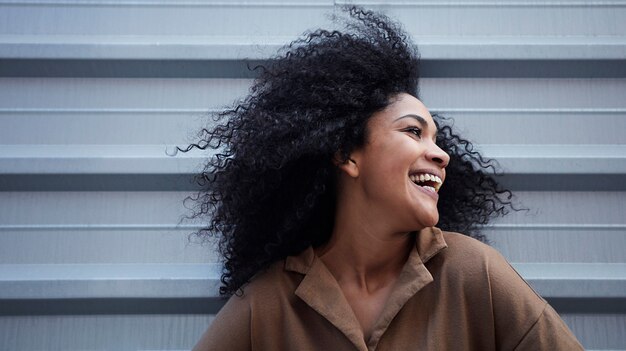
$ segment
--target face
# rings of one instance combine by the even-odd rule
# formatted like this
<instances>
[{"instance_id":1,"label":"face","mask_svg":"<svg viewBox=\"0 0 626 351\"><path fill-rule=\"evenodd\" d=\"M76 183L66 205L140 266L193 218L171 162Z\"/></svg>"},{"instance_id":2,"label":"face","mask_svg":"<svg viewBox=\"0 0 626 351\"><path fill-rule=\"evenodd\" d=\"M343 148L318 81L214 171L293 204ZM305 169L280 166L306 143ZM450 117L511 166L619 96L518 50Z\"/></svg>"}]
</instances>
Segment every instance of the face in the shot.
<instances>
[{"instance_id":1,"label":"face","mask_svg":"<svg viewBox=\"0 0 626 351\"><path fill-rule=\"evenodd\" d=\"M356 171L354 182L364 198L370 211L384 220L388 220L397 230L412 231L436 225L439 218L437 207L438 196L437 192L445 179L445 168L449 161L449 156L435 144L437 132L432 116L422 102L409 94L399 94L387 108L373 115L366 126L368 131L366 144L351 154L351 159Z\"/></svg>"}]
</instances>

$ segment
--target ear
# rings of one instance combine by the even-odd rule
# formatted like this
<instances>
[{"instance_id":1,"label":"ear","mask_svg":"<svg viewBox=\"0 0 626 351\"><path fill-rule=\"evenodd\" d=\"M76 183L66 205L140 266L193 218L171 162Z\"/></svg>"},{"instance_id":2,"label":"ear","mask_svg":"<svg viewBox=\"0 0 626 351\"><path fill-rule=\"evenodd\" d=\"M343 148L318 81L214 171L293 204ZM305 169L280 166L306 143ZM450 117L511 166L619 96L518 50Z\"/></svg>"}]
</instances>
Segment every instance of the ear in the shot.
<instances>
[{"instance_id":1,"label":"ear","mask_svg":"<svg viewBox=\"0 0 626 351\"><path fill-rule=\"evenodd\" d=\"M356 179L359 175L359 170L358 165L354 158L350 155L348 159L344 161L342 159L341 152L337 151L333 158L333 162L340 170L344 172L349 176Z\"/></svg>"}]
</instances>

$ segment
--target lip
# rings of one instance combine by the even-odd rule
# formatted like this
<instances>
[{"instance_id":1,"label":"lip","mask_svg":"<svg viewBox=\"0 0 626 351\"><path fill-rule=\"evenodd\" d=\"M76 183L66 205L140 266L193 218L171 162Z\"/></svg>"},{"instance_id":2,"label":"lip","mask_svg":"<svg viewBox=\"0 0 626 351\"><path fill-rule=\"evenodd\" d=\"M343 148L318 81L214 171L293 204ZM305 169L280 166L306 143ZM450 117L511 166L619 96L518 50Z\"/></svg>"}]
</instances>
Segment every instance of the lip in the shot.
<instances>
[{"instance_id":1,"label":"lip","mask_svg":"<svg viewBox=\"0 0 626 351\"><path fill-rule=\"evenodd\" d=\"M429 191L418 185L409 180L409 184L410 182L415 188L416 186L417 190L432 198L433 200L438 201L439 197L438 193Z\"/></svg>"}]
</instances>

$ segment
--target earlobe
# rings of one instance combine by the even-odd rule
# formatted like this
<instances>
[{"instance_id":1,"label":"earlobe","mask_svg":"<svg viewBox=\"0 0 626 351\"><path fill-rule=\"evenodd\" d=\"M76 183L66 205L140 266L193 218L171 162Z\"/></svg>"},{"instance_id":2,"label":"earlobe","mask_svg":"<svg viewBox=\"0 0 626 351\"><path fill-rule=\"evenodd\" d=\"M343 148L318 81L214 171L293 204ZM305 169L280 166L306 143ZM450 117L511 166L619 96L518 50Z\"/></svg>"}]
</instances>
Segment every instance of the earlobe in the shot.
<instances>
[{"instance_id":1,"label":"earlobe","mask_svg":"<svg viewBox=\"0 0 626 351\"><path fill-rule=\"evenodd\" d=\"M350 158L344 162L339 164L337 164L338 168L342 170L344 172L349 176L353 178L357 178L359 174L359 169L357 164L356 161Z\"/></svg>"},{"instance_id":2,"label":"earlobe","mask_svg":"<svg viewBox=\"0 0 626 351\"><path fill-rule=\"evenodd\" d=\"M355 178L359 176L359 170L357 162L351 155L344 162L341 152L337 151L334 155L333 162L340 170L344 172L349 176Z\"/></svg>"}]
</instances>

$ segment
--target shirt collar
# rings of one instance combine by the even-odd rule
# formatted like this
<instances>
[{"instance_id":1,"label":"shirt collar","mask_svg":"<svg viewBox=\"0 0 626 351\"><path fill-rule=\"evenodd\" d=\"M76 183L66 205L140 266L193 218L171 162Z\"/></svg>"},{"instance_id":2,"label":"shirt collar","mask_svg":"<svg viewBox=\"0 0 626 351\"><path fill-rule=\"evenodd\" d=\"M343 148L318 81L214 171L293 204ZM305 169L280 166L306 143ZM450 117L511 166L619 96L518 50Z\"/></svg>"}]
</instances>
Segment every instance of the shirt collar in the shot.
<instances>
[{"instance_id":1,"label":"shirt collar","mask_svg":"<svg viewBox=\"0 0 626 351\"><path fill-rule=\"evenodd\" d=\"M334 278L323 263L316 255L311 246L298 255L288 257L285 262L285 270L305 275L294 293L343 333L359 350L375 349L376 345L395 316L409 299L425 286L433 281L433 277L423 264L447 247L442 231L434 227L423 229L416 234L416 245L409 255L408 259L399 276L395 288L377 322L369 340L365 341L358 322L339 286Z\"/></svg>"},{"instance_id":2,"label":"shirt collar","mask_svg":"<svg viewBox=\"0 0 626 351\"><path fill-rule=\"evenodd\" d=\"M441 251L448 247L443 237L443 233L439 228L433 227L427 227L416 233L416 251L421 263L425 263ZM309 247L296 256L288 256L285 263L285 270L305 274L311 269L314 260L317 258L312 247Z\"/></svg>"}]
</instances>

